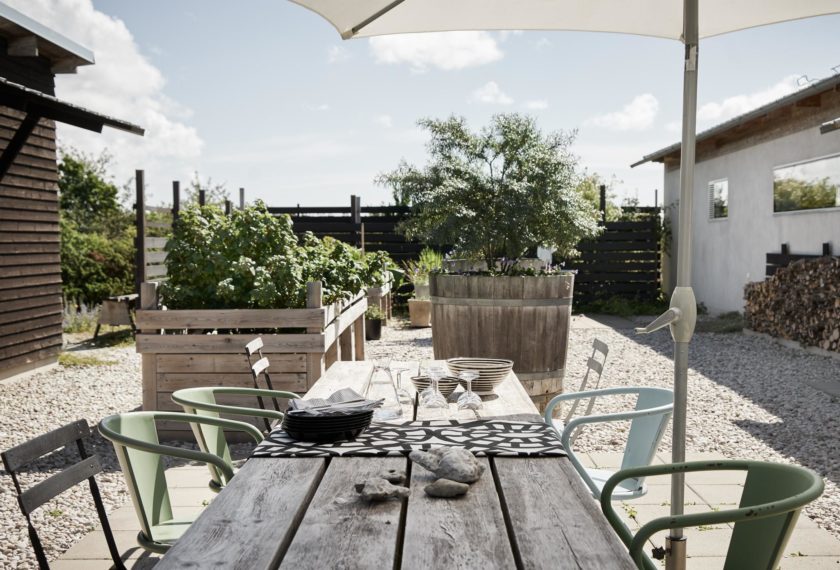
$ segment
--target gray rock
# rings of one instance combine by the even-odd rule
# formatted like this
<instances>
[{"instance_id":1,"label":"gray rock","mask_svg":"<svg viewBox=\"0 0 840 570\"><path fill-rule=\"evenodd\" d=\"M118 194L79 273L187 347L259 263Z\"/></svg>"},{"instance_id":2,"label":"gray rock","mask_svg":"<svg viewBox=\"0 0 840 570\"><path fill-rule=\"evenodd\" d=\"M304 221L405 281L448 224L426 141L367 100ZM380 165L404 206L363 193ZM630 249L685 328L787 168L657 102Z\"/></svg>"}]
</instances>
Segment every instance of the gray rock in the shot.
<instances>
[{"instance_id":1,"label":"gray rock","mask_svg":"<svg viewBox=\"0 0 840 570\"><path fill-rule=\"evenodd\" d=\"M433 473L439 478L448 479L462 483L472 483L478 480L484 472L484 465L478 462L474 455L463 447L439 447L426 452L416 450L411 452L410 459Z\"/></svg>"},{"instance_id":2,"label":"gray rock","mask_svg":"<svg viewBox=\"0 0 840 570\"><path fill-rule=\"evenodd\" d=\"M468 484L455 481L449 479L441 478L428 485L424 489L427 495L434 497L450 498L465 495L468 491L470 486Z\"/></svg>"},{"instance_id":3,"label":"gray rock","mask_svg":"<svg viewBox=\"0 0 840 570\"><path fill-rule=\"evenodd\" d=\"M400 498L407 498L410 493L409 489L405 487L393 485L387 480L380 477L373 477L355 485L356 492L360 494L363 499L371 501L384 501L393 497Z\"/></svg>"},{"instance_id":4,"label":"gray rock","mask_svg":"<svg viewBox=\"0 0 840 570\"><path fill-rule=\"evenodd\" d=\"M406 473L404 470L396 469L391 469L384 471L379 476L393 484L398 485L405 483L406 479Z\"/></svg>"}]
</instances>

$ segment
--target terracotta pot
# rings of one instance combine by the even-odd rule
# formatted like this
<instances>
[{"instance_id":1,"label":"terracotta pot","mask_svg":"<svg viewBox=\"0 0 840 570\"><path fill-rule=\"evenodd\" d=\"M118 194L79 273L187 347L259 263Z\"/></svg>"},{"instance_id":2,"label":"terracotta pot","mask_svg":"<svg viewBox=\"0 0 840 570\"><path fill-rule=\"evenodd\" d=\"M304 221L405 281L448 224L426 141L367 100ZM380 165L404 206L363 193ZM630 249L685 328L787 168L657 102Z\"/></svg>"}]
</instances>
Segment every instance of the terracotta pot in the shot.
<instances>
[{"instance_id":1,"label":"terracotta pot","mask_svg":"<svg viewBox=\"0 0 840 570\"><path fill-rule=\"evenodd\" d=\"M427 327L431 326L431 322L432 304L430 300L416 299L412 299L408 300L409 306L410 323L412 327Z\"/></svg>"}]
</instances>

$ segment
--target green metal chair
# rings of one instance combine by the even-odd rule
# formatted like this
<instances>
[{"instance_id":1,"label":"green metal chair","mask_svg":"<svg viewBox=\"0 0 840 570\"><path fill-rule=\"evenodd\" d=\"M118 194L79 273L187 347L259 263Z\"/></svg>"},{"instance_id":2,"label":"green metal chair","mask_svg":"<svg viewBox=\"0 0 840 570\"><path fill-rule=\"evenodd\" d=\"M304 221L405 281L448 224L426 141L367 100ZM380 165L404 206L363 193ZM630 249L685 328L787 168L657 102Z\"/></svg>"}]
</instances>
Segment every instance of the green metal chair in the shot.
<instances>
[{"instance_id":1,"label":"green metal chair","mask_svg":"<svg viewBox=\"0 0 840 570\"><path fill-rule=\"evenodd\" d=\"M209 453L160 444L155 421L162 421L209 425L221 428L245 432L257 441L261 441L263 435L253 426L243 422L176 413L158 412L131 412L107 417L99 423L99 433L112 442L129 490L141 528L137 538L140 546L151 552L161 554L166 552L178 539L192 523L192 519L177 519L173 516L167 483L165 478L163 456L185 459L214 465L222 475L225 484L234 476L230 464L220 457Z\"/></svg>"},{"instance_id":2,"label":"green metal chair","mask_svg":"<svg viewBox=\"0 0 840 570\"><path fill-rule=\"evenodd\" d=\"M746 460L719 460L690 462L642 467L619 471L605 483L600 500L602 509L610 523L627 546L631 555L640 570L658 570L662 568L643 553L645 542L655 533L672 528L686 528L723 523L735 523L724 566L725 570L759 569L776 570L802 508L820 496L824 488L823 480L813 471L798 466ZM670 474L722 470L747 472L744 488L738 508L721 511L657 518L642 526L634 536L620 518L613 507L611 496L613 491L623 480Z\"/></svg>"},{"instance_id":3,"label":"green metal chair","mask_svg":"<svg viewBox=\"0 0 840 570\"><path fill-rule=\"evenodd\" d=\"M638 387L619 387L614 388L576 392L558 395L549 402L544 413L544 419L560 436L562 444L569 458L581 477L596 499L600 498L604 484L615 473L609 470L585 468L573 450L572 439L576 431L586 424L622 421L632 421L623 456L621 469L650 465L655 455L657 447L662 438L673 409L673 391L662 388ZM565 424L553 418L555 407L562 401L598 398L613 395L637 395L636 405L634 411L596 415L588 415L575 418ZM632 499L646 494L647 490L643 477L628 480L622 484L620 492L614 494L614 498L620 500Z\"/></svg>"},{"instance_id":4,"label":"green metal chair","mask_svg":"<svg viewBox=\"0 0 840 570\"><path fill-rule=\"evenodd\" d=\"M260 418L267 420L282 421L284 414L276 410L263 408L255 408L218 404L217 397L222 395L233 396L250 396L259 398L284 399L299 398L300 396L291 392L246 388L224 387L199 387L179 390L172 394L172 400L183 407L185 413L202 417L218 418L222 413L227 415ZM222 428L206 424L193 424L193 431L200 449L204 452L213 454L221 458L232 468L232 462L229 447ZM216 492L220 491L224 485L222 475L215 465L208 463L211 476L209 487Z\"/></svg>"}]
</instances>

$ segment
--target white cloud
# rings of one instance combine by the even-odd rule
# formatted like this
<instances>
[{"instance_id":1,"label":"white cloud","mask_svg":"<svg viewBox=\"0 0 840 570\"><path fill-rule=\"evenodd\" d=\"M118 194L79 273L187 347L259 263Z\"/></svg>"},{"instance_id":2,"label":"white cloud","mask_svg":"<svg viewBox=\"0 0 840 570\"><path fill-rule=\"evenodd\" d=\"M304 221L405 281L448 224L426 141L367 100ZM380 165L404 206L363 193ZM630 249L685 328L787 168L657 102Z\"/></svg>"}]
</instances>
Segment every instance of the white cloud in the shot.
<instances>
[{"instance_id":1,"label":"white cloud","mask_svg":"<svg viewBox=\"0 0 840 570\"><path fill-rule=\"evenodd\" d=\"M390 115L384 114L376 117L374 122L379 125L386 128L393 128L393 119Z\"/></svg>"},{"instance_id":2,"label":"white cloud","mask_svg":"<svg viewBox=\"0 0 840 570\"><path fill-rule=\"evenodd\" d=\"M549 104L547 100L542 99L540 100L531 100L524 103L525 108L532 110L543 110L548 108Z\"/></svg>"},{"instance_id":3,"label":"white cloud","mask_svg":"<svg viewBox=\"0 0 840 570\"><path fill-rule=\"evenodd\" d=\"M719 102L712 102L704 104L698 109L697 116L698 122L711 123L722 122L750 111L796 91L800 89L797 80L797 76L792 75L784 78L774 85L750 94L743 94L729 97Z\"/></svg>"},{"instance_id":4,"label":"white cloud","mask_svg":"<svg viewBox=\"0 0 840 570\"><path fill-rule=\"evenodd\" d=\"M499 32L499 39L504 42L508 40L511 37L520 36L524 33L523 30L503 30Z\"/></svg>"},{"instance_id":5,"label":"white cloud","mask_svg":"<svg viewBox=\"0 0 840 570\"><path fill-rule=\"evenodd\" d=\"M342 46L331 46L328 50L328 62L332 64L339 63L346 61L351 57L350 53L348 49Z\"/></svg>"},{"instance_id":6,"label":"white cloud","mask_svg":"<svg viewBox=\"0 0 840 570\"><path fill-rule=\"evenodd\" d=\"M652 94L643 94L637 96L620 111L613 112L591 118L585 121L584 125L592 125L612 130L626 131L631 130L643 130L649 128L653 123L658 112L659 102Z\"/></svg>"},{"instance_id":7,"label":"white cloud","mask_svg":"<svg viewBox=\"0 0 840 570\"><path fill-rule=\"evenodd\" d=\"M203 142L196 129L183 122L191 115L191 111L167 97L164 91L165 80L161 72L144 56L124 22L96 10L90 0L8 0L13 7L94 51L96 58L96 65L79 67L77 75L59 75L56 79L58 96L97 111L139 124L146 129L146 135L142 137L106 128L100 135L72 127L60 126L58 136L62 145L75 147L86 152L98 153L106 148L114 157L112 168L119 182L128 178L136 168L159 169L165 165L191 168L202 152Z\"/></svg>"},{"instance_id":8,"label":"white cloud","mask_svg":"<svg viewBox=\"0 0 840 570\"><path fill-rule=\"evenodd\" d=\"M532 46L533 46L535 50L539 51L546 48L551 47L552 43L547 37L543 36L536 40L532 42Z\"/></svg>"},{"instance_id":9,"label":"white cloud","mask_svg":"<svg viewBox=\"0 0 840 570\"><path fill-rule=\"evenodd\" d=\"M488 104L506 105L510 105L515 102L512 98L503 92L495 81L490 81L471 93L470 101Z\"/></svg>"},{"instance_id":10,"label":"white cloud","mask_svg":"<svg viewBox=\"0 0 840 570\"><path fill-rule=\"evenodd\" d=\"M461 32L441 32L417 34L404 34L369 38L370 51L378 64L408 64L414 72L422 73L432 67L444 70L454 70L483 65L500 60L504 55L494 37L486 31L465 31Z\"/></svg>"},{"instance_id":11,"label":"white cloud","mask_svg":"<svg viewBox=\"0 0 840 570\"><path fill-rule=\"evenodd\" d=\"M329 111L331 107L328 103L324 103L316 104L308 103L303 105L303 108L310 111L315 111L322 112Z\"/></svg>"}]
</instances>

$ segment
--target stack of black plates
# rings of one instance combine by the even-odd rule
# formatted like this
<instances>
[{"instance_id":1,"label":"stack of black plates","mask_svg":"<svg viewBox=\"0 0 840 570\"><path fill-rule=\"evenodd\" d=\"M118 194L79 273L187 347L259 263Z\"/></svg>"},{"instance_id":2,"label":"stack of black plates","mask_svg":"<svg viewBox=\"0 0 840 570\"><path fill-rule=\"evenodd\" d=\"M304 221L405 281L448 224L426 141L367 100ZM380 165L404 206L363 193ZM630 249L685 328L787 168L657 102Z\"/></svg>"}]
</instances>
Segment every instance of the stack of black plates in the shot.
<instances>
[{"instance_id":1,"label":"stack of black plates","mask_svg":"<svg viewBox=\"0 0 840 570\"><path fill-rule=\"evenodd\" d=\"M353 440L361 434L371 423L373 410L368 410L341 415L331 415L317 416L285 414L282 424L282 429L294 440L322 443Z\"/></svg>"}]
</instances>

